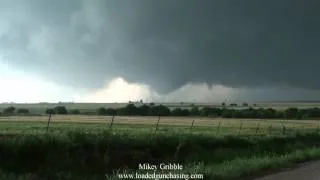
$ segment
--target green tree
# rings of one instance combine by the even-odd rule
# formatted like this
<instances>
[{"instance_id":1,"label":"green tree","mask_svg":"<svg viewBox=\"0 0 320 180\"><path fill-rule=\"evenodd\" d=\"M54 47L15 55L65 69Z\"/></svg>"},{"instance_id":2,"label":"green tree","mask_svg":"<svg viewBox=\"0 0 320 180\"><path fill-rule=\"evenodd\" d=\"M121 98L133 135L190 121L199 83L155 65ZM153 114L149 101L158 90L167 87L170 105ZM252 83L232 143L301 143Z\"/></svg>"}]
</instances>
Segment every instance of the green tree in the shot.
<instances>
[{"instance_id":1,"label":"green tree","mask_svg":"<svg viewBox=\"0 0 320 180\"><path fill-rule=\"evenodd\" d=\"M245 102L241 105L245 107L249 106L248 103Z\"/></svg>"},{"instance_id":2,"label":"green tree","mask_svg":"<svg viewBox=\"0 0 320 180\"><path fill-rule=\"evenodd\" d=\"M276 117L276 110L272 109L273 108L269 108L264 110L265 118L267 118L272 119Z\"/></svg>"},{"instance_id":3,"label":"green tree","mask_svg":"<svg viewBox=\"0 0 320 180\"><path fill-rule=\"evenodd\" d=\"M56 106L54 109L55 113L58 114L68 114L68 112L65 106Z\"/></svg>"},{"instance_id":4,"label":"green tree","mask_svg":"<svg viewBox=\"0 0 320 180\"><path fill-rule=\"evenodd\" d=\"M192 107L190 111L190 115L195 116L199 116L200 115L200 111L198 107Z\"/></svg>"},{"instance_id":5,"label":"green tree","mask_svg":"<svg viewBox=\"0 0 320 180\"><path fill-rule=\"evenodd\" d=\"M112 108L107 108L106 111L106 115L110 115L111 116L116 115L116 110Z\"/></svg>"},{"instance_id":6,"label":"green tree","mask_svg":"<svg viewBox=\"0 0 320 180\"><path fill-rule=\"evenodd\" d=\"M244 109L242 110L242 114L243 118L257 118L258 116L257 110L256 110L252 108L247 108L249 109Z\"/></svg>"},{"instance_id":7,"label":"green tree","mask_svg":"<svg viewBox=\"0 0 320 180\"><path fill-rule=\"evenodd\" d=\"M217 108L205 107L200 110L200 115L203 116L221 116L222 110L223 109Z\"/></svg>"},{"instance_id":8,"label":"green tree","mask_svg":"<svg viewBox=\"0 0 320 180\"><path fill-rule=\"evenodd\" d=\"M24 108L21 108L17 110L17 113L20 114L29 114L29 110Z\"/></svg>"},{"instance_id":9,"label":"green tree","mask_svg":"<svg viewBox=\"0 0 320 180\"><path fill-rule=\"evenodd\" d=\"M138 108L139 115L144 116L145 116L149 115L150 107L148 105L145 104L139 107Z\"/></svg>"},{"instance_id":10,"label":"green tree","mask_svg":"<svg viewBox=\"0 0 320 180\"><path fill-rule=\"evenodd\" d=\"M69 114L73 114L76 115L80 114L80 111L77 109L71 109L69 112Z\"/></svg>"},{"instance_id":11,"label":"green tree","mask_svg":"<svg viewBox=\"0 0 320 180\"><path fill-rule=\"evenodd\" d=\"M181 111L182 114L180 115L185 116L190 116L190 111L187 109L182 109L182 113Z\"/></svg>"},{"instance_id":12,"label":"green tree","mask_svg":"<svg viewBox=\"0 0 320 180\"><path fill-rule=\"evenodd\" d=\"M126 115L138 115L138 108L133 104L128 104L124 109L125 116Z\"/></svg>"},{"instance_id":13,"label":"green tree","mask_svg":"<svg viewBox=\"0 0 320 180\"><path fill-rule=\"evenodd\" d=\"M47 108L49 109L46 109L45 113L48 114L55 114L55 110L51 108Z\"/></svg>"},{"instance_id":14,"label":"green tree","mask_svg":"<svg viewBox=\"0 0 320 180\"><path fill-rule=\"evenodd\" d=\"M285 110L284 114L286 119L293 119L298 118L298 108L289 108Z\"/></svg>"},{"instance_id":15,"label":"green tree","mask_svg":"<svg viewBox=\"0 0 320 180\"><path fill-rule=\"evenodd\" d=\"M158 106L156 106L156 107L158 111L158 115L163 116L169 116L171 113L170 109L166 106L160 105Z\"/></svg>"},{"instance_id":16,"label":"green tree","mask_svg":"<svg viewBox=\"0 0 320 180\"><path fill-rule=\"evenodd\" d=\"M217 116L221 116L222 110L221 108L210 108L210 112L209 115Z\"/></svg>"},{"instance_id":17,"label":"green tree","mask_svg":"<svg viewBox=\"0 0 320 180\"><path fill-rule=\"evenodd\" d=\"M235 103L231 103L230 106L232 107L236 107L238 105Z\"/></svg>"},{"instance_id":18,"label":"green tree","mask_svg":"<svg viewBox=\"0 0 320 180\"><path fill-rule=\"evenodd\" d=\"M277 110L275 116L275 118L281 119L285 118L284 112L279 110Z\"/></svg>"},{"instance_id":19,"label":"green tree","mask_svg":"<svg viewBox=\"0 0 320 180\"><path fill-rule=\"evenodd\" d=\"M97 114L100 115L107 115L107 111L106 108L102 107L100 107L99 109L98 107Z\"/></svg>"},{"instance_id":20,"label":"green tree","mask_svg":"<svg viewBox=\"0 0 320 180\"><path fill-rule=\"evenodd\" d=\"M222 110L221 117L226 118L231 118L232 117L232 113L234 113L229 109L225 108Z\"/></svg>"},{"instance_id":21,"label":"green tree","mask_svg":"<svg viewBox=\"0 0 320 180\"><path fill-rule=\"evenodd\" d=\"M171 113L170 109L168 107L161 105L157 105L159 106L150 106L148 114L151 116L159 116L157 115L164 116L169 116Z\"/></svg>"},{"instance_id":22,"label":"green tree","mask_svg":"<svg viewBox=\"0 0 320 180\"><path fill-rule=\"evenodd\" d=\"M243 114L242 110L236 110L232 109L231 111L230 109L232 116L232 118L243 118Z\"/></svg>"},{"instance_id":23,"label":"green tree","mask_svg":"<svg viewBox=\"0 0 320 180\"><path fill-rule=\"evenodd\" d=\"M149 116L157 116L158 114L158 110L156 106L150 106L148 113Z\"/></svg>"},{"instance_id":24,"label":"green tree","mask_svg":"<svg viewBox=\"0 0 320 180\"><path fill-rule=\"evenodd\" d=\"M203 107L200 111L200 115L203 116L209 116L210 112L210 108L208 107Z\"/></svg>"},{"instance_id":25,"label":"green tree","mask_svg":"<svg viewBox=\"0 0 320 180\"><path fill-rule=\"evenodd\" d=\"M139 115L139 111L137 107L132 103L133 104L127 104L125 107L117 109L117 114L120 115Z\"/></svg>"},{"instance_id":26,"label":"green tree","mask_svg":"<svg viewBox=\"0 0 320 180\"><path fill-rule=\"evenodd\" d=\"M257 111L258 118L265 119L271 119L276 117L276 110L275 110L271 108L265 109L261 108L260 107Z\"/></svg>"},{"instance_id":27,"label":"green tree","mask_svg":"<svg viewBox=\"0 0 320 180\"><path fill-rule=\"evenodd\" d=\"M308 119L309 118L308 115L308 109L298 109L297 115L297 119Z\"/></svg>"},{"instance_id":28,"label":"green tree","mask_svg":"<svg viewBox=\"0 0 320 180\"><path fill-rule=\"evenodd\" d=\"M14 114L15 110L15 107L11 106L9 107L8 107L3 110L3 114L7 115L11 115Z\"/></svg>"},{"instance_id":29,"label":"green tree","mask_svg":"<svg viewBox=\"0 0 320 180\"><path fill-rule=\"evenodd\" d=\"M172 116L182 116L183 112L182 114L182 109L180 108L176 108L172 110L171 113Z\"/></svg>"},{"instance_id":30,"label":"green tree","mask_svg":"<svg viewBox=\"0 0 320 180\"><path fill-rule=\"evenodd\" d=\"M308 117L315 118L319 118L320 116L320 108L316 108L318 107L314 108L311 108L307 110L306 114Z\"/></svg>"}]
</instances>

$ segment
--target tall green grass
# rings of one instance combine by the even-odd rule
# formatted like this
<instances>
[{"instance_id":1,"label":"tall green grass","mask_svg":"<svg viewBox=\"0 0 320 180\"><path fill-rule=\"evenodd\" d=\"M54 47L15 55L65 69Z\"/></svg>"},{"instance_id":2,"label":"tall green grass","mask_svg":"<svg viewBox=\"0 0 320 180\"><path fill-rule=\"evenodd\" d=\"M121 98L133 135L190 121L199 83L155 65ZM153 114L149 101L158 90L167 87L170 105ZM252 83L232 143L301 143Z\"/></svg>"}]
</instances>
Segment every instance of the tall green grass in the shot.
<instances>
[{"instance_id":1,"label":"tall green grass","mask_svg":"<svg viewBox=\"0 0 320 180\"><path fill-rule=\"evenodd\" d=\"M138 163L149 163L153 164L168 163L181 163L186 167L183 171L188 172L197 171L204 174L207 179L229 179L242 177L261 169L277 167L283 165L287 165L293 162L311 159L319 157L320 151L315 149L320 139L320 135L315 134L288 136L287 137L249 136L245 137L239 136L232 136L216 137L204 135L183 134L175 133L162 133L155 136L151 136L145 133L127 134L119 134L106 132L93 134L78 132L72 132L65 134L21 135L10 137L2 137L0 140L0 174L1 179L20 179L24 180L35 179L106 179L105 174L109 174L111 177L116 178L116 174L112 176L115 172L120 172L124 170L132 171L136 171L138 167Z\"/></svg>"}]
</instances>

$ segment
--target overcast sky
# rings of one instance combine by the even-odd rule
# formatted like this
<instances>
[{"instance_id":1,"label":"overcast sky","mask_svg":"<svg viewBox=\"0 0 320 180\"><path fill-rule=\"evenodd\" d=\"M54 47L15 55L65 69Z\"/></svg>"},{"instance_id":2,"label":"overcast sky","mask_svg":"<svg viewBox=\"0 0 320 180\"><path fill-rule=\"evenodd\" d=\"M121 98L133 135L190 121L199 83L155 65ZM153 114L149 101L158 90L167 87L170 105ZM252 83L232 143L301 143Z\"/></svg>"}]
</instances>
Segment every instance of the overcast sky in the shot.
<instances>
[{"instance_id":1,"label":"overcast sky","mask_svg":"<svg viewBox=\"0 0 320 180\"><path fill-rule=\"evenodd\" d=\"M124 102L141 99L148 101L191 101L206 102L239 101L294 100L320 100L320 82L319 78L320 56L320 0L248 0L242 1L228 0L79 0L0 0L0 101L29 102L47 101L51 102L64 101L99 102Z\"/></svg>"}]
</instances>

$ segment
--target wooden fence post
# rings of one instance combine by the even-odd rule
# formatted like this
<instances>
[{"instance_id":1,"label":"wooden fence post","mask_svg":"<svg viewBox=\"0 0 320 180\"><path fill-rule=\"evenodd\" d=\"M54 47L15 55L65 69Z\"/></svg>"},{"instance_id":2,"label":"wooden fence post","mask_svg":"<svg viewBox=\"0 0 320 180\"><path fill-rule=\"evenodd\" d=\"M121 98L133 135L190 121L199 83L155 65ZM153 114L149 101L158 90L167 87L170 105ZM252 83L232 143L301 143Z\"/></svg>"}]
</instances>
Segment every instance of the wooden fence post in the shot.
<instances>
[{"instance_id":1,"label":"wooden fence post","mask_svg":"<svg viewBox=\"0 0 320 180\"><path fill-rule=\"evenodd\" d=\"M260 126L260 122L257 123L256 134L257 134L259 130Z\"/></svg>"},{"instance_id":2,"label":"wooden fence post","mask_svg":"<svg viewBox=\"0 0 320 180\"><path fill-rule=\"evenodd\" d=\"M242 119L241 122L239 129L238 135L240 135L242 129L243 123Z\"/></svg>"},{"instance_id":3,"label":"wooden fence post","mask_svg":"<svg viewBox=\"0 0 320 180\"><path fill-rule=\"evenodd\" d=\"M109 128L110 130L112 127L114 122L115 114L113 114L112 120L111 120Z\"/></svg>"},{"instance_id":4,"label":"wooden fence post","mask_svg":"<svg viewBox=\"0 0 320 180\"><path fill-rule=\"evenodd\" d=\"M156 131L157 132L160 120L160 116L159 114L158 119L156 126L155 133L156 135Z\"/></svg>"},{"instance_id":5,"label":"wooden fence post","mask_svg":"<svg viewBox=\"0 0 320 180\"><path fill-rule=\"evenodd\" d=\"M195 120L195 118L192 122L191 129L190 129L192 132L194 124Z\"/></svg>"},{"instance_id":6,"label":"wooden fence post","mask_svg":"<svg viewBox=\"0 0 320 180\"><path fill-rule=\"evenodd\" d=\"M217 129L217 134L218 136L220 129L221 121L220 119Z\"/></svg>"},{"instance_id":7,"label":"wooden fence post","mask_svg":"<svg viewBox=\"0 0 320 180\"><path fill-rule=\"evenodd\" d=\"M52 114L50 112L49 117L46 130L48 132L51 119Z\"/></svg>"},{"instance_id":8,"label":"wooden fence post","mask_svg":"<svg viewBox=\"0 0 320 180\"><path fill-rule=\"evenodd\" d=\"M282 124L282 135L285 135L286 133L286 128L284 124Z\"/></svg>"},{"instance_id":9,"label":"wooden fence post","mask_svg":"<svg viewBox=\"0 0 320 180\"><path fill-rule=\"evenodd\" d=\"M269 135L271 135L272 129L272 122L269 127Z\"/></svg>"}]
</instances>

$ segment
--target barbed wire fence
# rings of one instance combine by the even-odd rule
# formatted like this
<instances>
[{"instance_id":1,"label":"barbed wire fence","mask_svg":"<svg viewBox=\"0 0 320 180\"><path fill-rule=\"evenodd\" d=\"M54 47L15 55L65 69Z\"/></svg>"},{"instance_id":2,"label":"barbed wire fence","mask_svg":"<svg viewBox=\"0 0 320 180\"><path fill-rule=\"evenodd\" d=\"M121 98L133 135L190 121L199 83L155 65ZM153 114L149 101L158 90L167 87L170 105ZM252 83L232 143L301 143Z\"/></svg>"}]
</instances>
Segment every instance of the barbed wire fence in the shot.
<instances>
[{"instance_id":1,"label":"barbed wire fence","mask_svg":"<svg viewBox=\"0 0 320 180\"><path fill-rule=\"evenodd\" d=\"M315 122L311 128L306 126L306 124L301 121L297 120L296 124L291 122L287 124L285 121L281 123L278 122L266 121L260 119L256 119L255 125L249 124L250 120L236 119L232 119L233 121L237 120L239 122L232 125L228 124L229 119L211 119L214 123L206 126L202 125L198 125L202 122L197 118L193 118L189 127L189 131L184 131L193 133L196 132L201 133L207 127L206 131L210 131L217 136L226 134L235 135L274 135L278 134L281 135L298 134L302 133L311 132L320 133L319 119ZM154 125L154 134L161 132L163 128L168 128L173 129L178 128L188 128L187 119L184 124L179 126L175 125L173 121L165 124L161 124L161 117L159 114L156 121ZM116 121L117 118L121 119L122 116L117 116L114 113L113 116L103 117L102 118L106 119L106 122L109 122L109 130L112 131L112 130L116 131L118 129L113 127L117 124ZM46 128L46 132L48 132L51 127L54 132L54 128L50 125L55 123L53 114L49 114L47 123ZM118 123L124 125L128 125L133 126L137 124L133 123L130 123L128 119L128 123ZM151 129L153 124L147 123ZM180 118L183 119L183 117Z\"/></svg>"}]
</instances>

